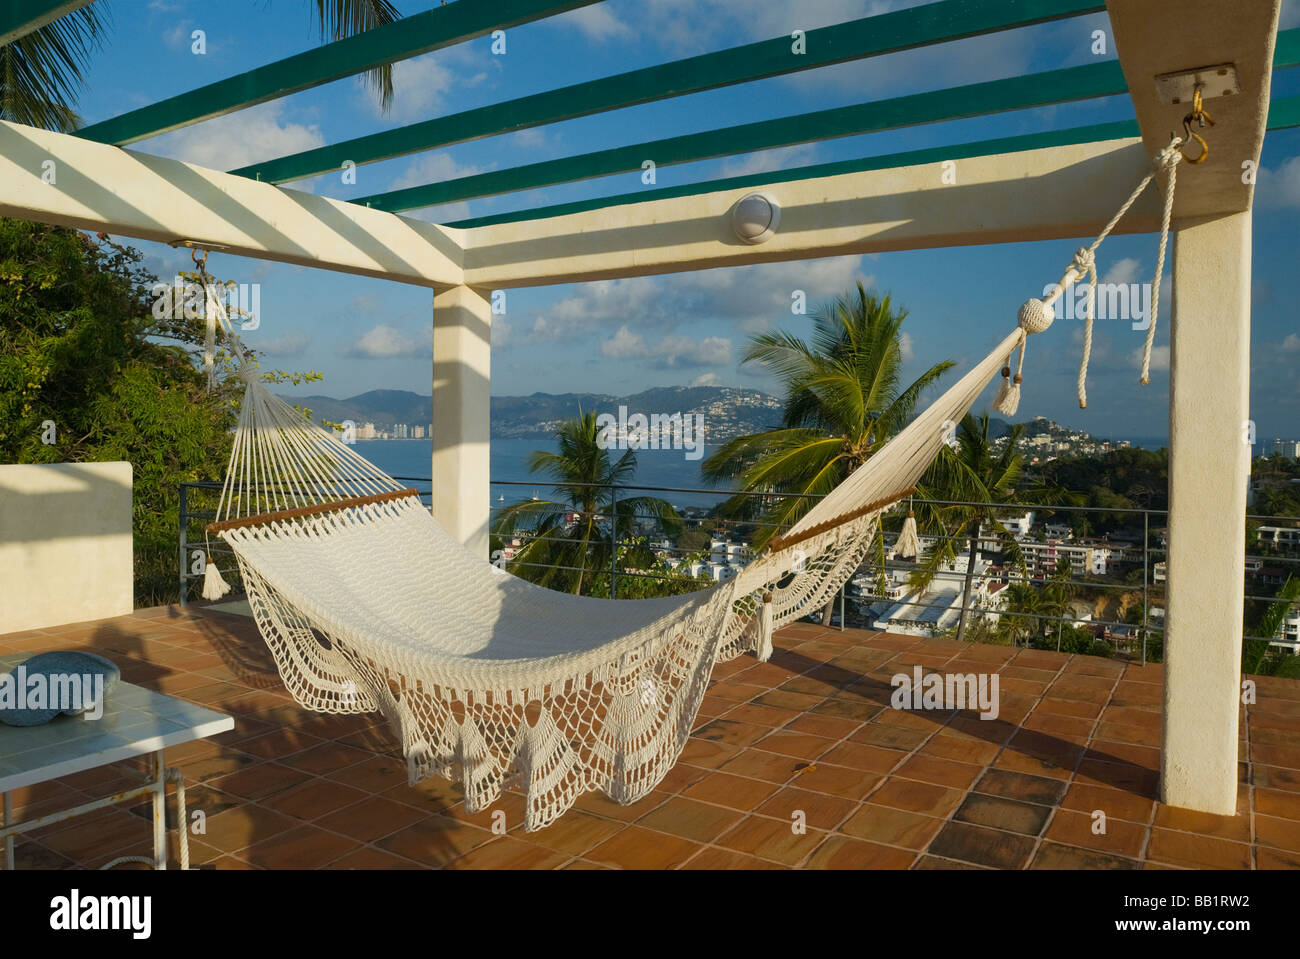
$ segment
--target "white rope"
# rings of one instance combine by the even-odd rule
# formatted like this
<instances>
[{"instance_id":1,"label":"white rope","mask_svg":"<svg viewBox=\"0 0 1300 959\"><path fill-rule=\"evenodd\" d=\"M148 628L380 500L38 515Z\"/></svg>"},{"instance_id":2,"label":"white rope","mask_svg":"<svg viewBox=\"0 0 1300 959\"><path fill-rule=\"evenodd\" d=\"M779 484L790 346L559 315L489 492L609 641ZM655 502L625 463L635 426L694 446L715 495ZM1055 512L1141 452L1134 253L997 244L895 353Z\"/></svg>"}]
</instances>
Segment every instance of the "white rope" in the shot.
<instances>
[{"instance_id":1,"label":"white rope","mask_svg":"<svg viewBox=\"0 0 1300 959\"><path fill-rule=\"evenodd\" d=\"M1176 150L1169 156L1171 147L1162 152L1158 160L1168 171L1167 176L1168 180L1165 192L1161 232L1152 291L1149 321L1144 344L1140 380L1143 385L1148 384L1151 355L1157 322L1160 291L1169 233L1176 181L1177 165L1183 156L1180 150ZM1182 141L1175 141L1180 147Z\"/></svg>"},{"instance_id":2,"label":"white rope","mask_svg":"<svg viewBox=\"0 0 1300 959\"><path fill-rule=\"evenodd\" d=\"M1091 349L1093 324L1097 294L1097 278L1095 266L1095 252L1128 210L1161 170L1167 170L1168 180L1165 191L1161 231L1151 299L1150 313L1143 353L1140 377L1141 385L1148 385L1150 359L1157 321L1160 288L1165 260L1176 181L1177 164L1184 158L1181 149L1184 143L1183 138L1174 138L1153 160L1151 171L1143 178L1091 245L1078 251L1059 288L1061 290L1087 273L1092 287L1087 307L1082 358L1077 383L1077 393L1081 409L1086 407L1086 379Z\"/></svg>"}]
</instances>

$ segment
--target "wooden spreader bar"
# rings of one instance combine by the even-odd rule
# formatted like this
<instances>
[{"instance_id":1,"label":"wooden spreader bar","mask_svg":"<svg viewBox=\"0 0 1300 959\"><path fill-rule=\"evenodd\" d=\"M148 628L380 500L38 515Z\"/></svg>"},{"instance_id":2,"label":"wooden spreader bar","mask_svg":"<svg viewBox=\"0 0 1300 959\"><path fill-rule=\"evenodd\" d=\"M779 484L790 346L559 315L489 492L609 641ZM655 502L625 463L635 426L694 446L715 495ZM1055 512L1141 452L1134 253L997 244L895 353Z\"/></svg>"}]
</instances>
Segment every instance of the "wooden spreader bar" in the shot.
<instances>
[{"instance_id":1,"label":"wooden spreader bar","mask_svg":"<svg viewBox=\"0 0 1300 959\"><path fill-rule=\"evenodd\" d=\"M911 495L916 491L914 487L900 493L872 502L792 535L773 537L768 544L768 549L774 552L779 551L807 540L860 517L892 505Z\"/></svg>"},{"instance_id":2,"label":"wooden spreader bar","mask_svg":"<svg viewBox=\"0 0 1300 959\"><path fill-rule=\"evenodd\" d=\"M389 501L410 496L420 497L421 493L417 490L409 488L364 496L347 498L315 505L262 513L208 524L205 530L209 533L217 533L221 531L266 524L272 522L321 514L348 508Z\"/></svg>"}]
</instances>

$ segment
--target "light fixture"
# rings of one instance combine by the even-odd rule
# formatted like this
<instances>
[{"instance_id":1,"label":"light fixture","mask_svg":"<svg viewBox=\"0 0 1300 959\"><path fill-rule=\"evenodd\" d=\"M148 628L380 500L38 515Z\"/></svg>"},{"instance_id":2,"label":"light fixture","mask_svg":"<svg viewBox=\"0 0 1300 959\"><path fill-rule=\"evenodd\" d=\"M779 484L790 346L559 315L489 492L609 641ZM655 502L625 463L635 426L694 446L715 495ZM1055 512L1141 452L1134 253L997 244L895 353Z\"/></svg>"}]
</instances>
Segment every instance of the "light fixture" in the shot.
<instances>
[{"instance_id":1,"label":"light fixture","mask_svg":"<svg viewBox=\"0 0 1300 959\"><path fill-rule=\"evenodd\" d=\"M763 193L751 193L739 200L733 208L731 218L733 230L738 239L749 244L757 244L765 242L775 235L780 221L780 207L772 197Z\"/></svg>"}]
</instances>

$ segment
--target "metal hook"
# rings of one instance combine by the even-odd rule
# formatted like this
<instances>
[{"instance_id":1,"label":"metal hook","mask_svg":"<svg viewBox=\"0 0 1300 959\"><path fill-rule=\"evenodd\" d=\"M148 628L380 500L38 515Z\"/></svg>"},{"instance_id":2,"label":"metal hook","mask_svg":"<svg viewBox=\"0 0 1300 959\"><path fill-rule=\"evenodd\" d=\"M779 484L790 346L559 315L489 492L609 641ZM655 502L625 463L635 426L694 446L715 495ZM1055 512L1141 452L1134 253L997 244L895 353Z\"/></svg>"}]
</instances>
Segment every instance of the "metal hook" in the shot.
<instances>
[{"instance_id":1,"label":"metal hook","mask_svg":"<svg viewBox=\"0 0 1300 959\"><path fill-rule=\"evenodd\" d=\"M1185 135L1180 149L1186 162L1193 165L1203 163L1209 154L1208 142L1201 136L1190 129L1190 115L1184 122ZM1201 146L1201 153L1194 158L1188 155L1183 148L1189 141L1189 139L1195 139Z\"/></svg>"},{"instance_id":2,"label":"metal hook","mask_svg":"<svg viewBox=\"0 0 1300 959\"><path fill-rule=\"evenodd\" d=\"M1195 158L1189 157L1184 150L1183 157L1189 164L1200 164L1208 157L1209 150L1207 141L1199 134L1190 129L1194 120L1200 128L1204 128L1207 122L1212 126L1216 125L1214 119L1204 110L1201 89L1201 84L1197 84L1194 93L1192 109L1183 119L1184 134L1183 145L1187 144L1190 140L1194 139L1201 145L1201 153Z\"/></svg>"}]
</instances>

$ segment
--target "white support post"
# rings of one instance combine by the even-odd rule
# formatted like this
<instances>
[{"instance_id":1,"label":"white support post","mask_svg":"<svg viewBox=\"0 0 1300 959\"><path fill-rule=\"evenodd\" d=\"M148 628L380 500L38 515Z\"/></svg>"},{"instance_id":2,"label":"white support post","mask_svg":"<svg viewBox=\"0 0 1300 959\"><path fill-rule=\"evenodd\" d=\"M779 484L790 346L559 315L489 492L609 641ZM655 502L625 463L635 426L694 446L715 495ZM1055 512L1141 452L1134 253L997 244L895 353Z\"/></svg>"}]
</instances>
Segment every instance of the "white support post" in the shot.
<instances>
[{"instance_id":1,"label":"white support post","mask_svg":"<svg viewBox=\"0 0 1300 959\"><path fill-rule=\"evenodd\" d=\"M1251 449L1248 441L1251 215L1249 210L1178 228L1175 245L1170 367L1170 494L1161 797L1168 805L1223 815L1236 814L1238 792L1238 729L1241 700L1241 654L1243 630L1244 521Z\"/></svg>"},{"instance_id":2,"label":"white support post","mask_svg":"<svg viewBox=\"0 0 1300 959\"><path fill-rule=\"evenodd\" d=\"M490 303L484 292L463 285L435 293L433 328L433 450L432 461L433 515L449 533L487 560L490 511L489 474L490 376Z\"/></svg>"}]
</instances>

